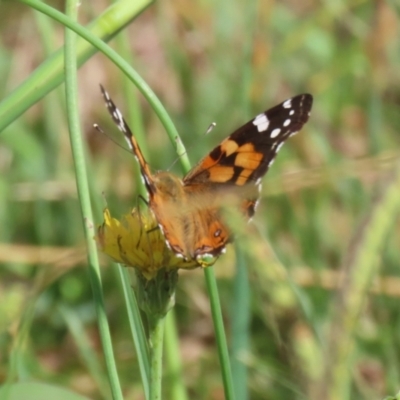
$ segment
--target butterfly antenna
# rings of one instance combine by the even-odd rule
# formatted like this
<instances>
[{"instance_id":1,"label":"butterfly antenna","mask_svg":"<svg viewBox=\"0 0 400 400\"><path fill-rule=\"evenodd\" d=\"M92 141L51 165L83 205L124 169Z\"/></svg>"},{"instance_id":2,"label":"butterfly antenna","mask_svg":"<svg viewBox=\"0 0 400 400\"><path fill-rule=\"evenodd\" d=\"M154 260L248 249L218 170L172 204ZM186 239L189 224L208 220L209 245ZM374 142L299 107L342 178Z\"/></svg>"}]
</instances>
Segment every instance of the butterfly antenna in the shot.
<instances>
[{"instance_id":1,"label":"butterfly antenna","mask_svg":"<svg viewBox=\"0 0 400 400\"><path fill-rule=\"evenodd\" d=\"M96 122L93 126L96 130L105 136L115 144L119 147L125 151L130 152L132 152L126 148L117 141L110 135L103 130Z\"/></svg>"},{"instance_id":2,"label":"butterfly antenna","mask_svg":"<svg viewBox=\"0 0 400 400\"><path fill-rule=\"evenodd\" d=\"M207 129L205 133L205 135L207 135L212 132L212 130L216 127L216 123L214 122L212 122Z\"/></svg>"},{"instance_id":3,"label":"butterfly antenna","mask_svg":"<svg viewBox=\"0 0 400 400\"><path fill-rule=\"evenodd\" d=\"M177 162L177 161L181 159L181 157L182 157L187 154L187 149L186 149L180 154L178 154L178 155L172 163L167 170L168 172ZM177 143L177 146L180 147L179 145L182 143L180 138L178 136L174 138Z\"/></svg>"}]
</instances>

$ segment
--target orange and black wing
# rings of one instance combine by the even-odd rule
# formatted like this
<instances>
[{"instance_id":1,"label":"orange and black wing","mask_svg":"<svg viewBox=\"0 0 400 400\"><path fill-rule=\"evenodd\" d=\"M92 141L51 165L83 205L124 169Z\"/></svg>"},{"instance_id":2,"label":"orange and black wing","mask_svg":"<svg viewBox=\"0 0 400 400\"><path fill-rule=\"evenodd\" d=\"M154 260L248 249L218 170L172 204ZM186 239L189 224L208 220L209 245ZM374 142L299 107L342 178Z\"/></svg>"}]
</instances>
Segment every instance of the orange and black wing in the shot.
<instances>
[{"instance_id":1,"label":"orange and black wing","mask_svg":"<svg viewBox=\"0 0 400 400\"><path fill-rule=\"evenodd\" d=\"M291 136L298 132L308 120L312 106L313 99L310 94L302 94L289 99L257 116L235 131L194 167L184 178L184 185L189 186L207 183L212 184L238 186L250 185L258 186L262 177L268 170L284 142ZM250 218L254 212L256 200L252 195L248 200L244 201L243 206Z\"/></svg>"}]
</instances>

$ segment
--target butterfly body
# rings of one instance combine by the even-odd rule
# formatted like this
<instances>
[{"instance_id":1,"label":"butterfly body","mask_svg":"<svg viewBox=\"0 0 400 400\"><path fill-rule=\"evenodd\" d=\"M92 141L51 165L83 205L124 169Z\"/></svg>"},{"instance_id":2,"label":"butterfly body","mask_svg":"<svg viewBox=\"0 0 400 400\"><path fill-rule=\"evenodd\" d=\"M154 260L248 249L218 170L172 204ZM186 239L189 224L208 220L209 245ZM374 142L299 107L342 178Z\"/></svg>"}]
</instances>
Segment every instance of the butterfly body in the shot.
<instances>
[{"instance_id":1,"label":"butterfly body","mask_svg":"<svg viewBox=\"0 0 400 400\"><path fill-rule=\"evenodd\" d=\"M208 265L204 260L216 257L224 251L226 244L232 240L232 233L223 217L223 207L230 206L239 209L247 219L253 216L258 200L261 178L267 172L282 144L300 129L308 119L312 104L312 96L308 94L298 95L260 114L231 134L205 157L182 179L169 172L163 171L152 174L137 142L122 115L105 90L101 87L108 109L119 129L123 132L128 144L138 160L149 196L149 206L155 216L169 246L178 255L186 259L198 260L200 265Z\"/></svg>"},{"instance_id":2,"label":"butterfly body","mask_svg":"<svg viewBox=\"0 0 400 400\"><path fill-rule=\"evenodd\" d=\"M218 255L229 240L229 234L219 215L223 196L217 189L198 184L191 185L170 172L161 171L150 178L151 184L151 191L149 191L149 205L158 221L163 221L160 227L172 250L186 259L195 259L200 258L204 255Z\"/></svg>"}]
</instances>

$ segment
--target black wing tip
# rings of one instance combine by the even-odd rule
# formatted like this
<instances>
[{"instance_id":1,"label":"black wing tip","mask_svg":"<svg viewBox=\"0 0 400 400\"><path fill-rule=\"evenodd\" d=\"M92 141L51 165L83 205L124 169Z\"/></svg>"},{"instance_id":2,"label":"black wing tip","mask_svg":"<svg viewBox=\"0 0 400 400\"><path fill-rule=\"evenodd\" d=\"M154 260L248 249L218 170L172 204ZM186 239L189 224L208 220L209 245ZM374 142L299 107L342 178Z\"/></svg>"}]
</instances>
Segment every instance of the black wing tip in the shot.
<instances>
[{"instance_id":1,"label":"black wing tip","mask_svg":"<svg viewBox=\"0 0 400 400\"><path fill-rule=\"evenodd\" d=\"M313 97L312 95L308 93L305 93L301 96L303 96L303 104L310 109L312 108L313 102Z\"/></svg>"},{"instance_id":2,"label":"black wing tip","mask_svg":"<svg viewBox=\"0 0 400 400\"><path fill-rule=\"evenodd\" d=\"M304 99L305 101L310 103L312 106L313 100L313 95L309 94L310 93L305 93L304 95L303 93Z\"/></svg>"},{"instance_id":3,"label":"black wing tip","mask_svg":"<svg viewBox=\"0 0 400 400\"><path fill-rule=\"evenodd\" d=\"M299 105L299 109L301 110L301 114L306 113L308 114L305 122L307 121L311 110L313 105L313 97L311 94L307 93L303 93L295 96L281 103L283 107L286 102L290 101Z\"/></svg>"},{"instance_id":4,"label":"black wing tip","mask_svg":"<svg viewBox=\"0 0 400 400\"><path fill-rule=\"evenodd\" d=\"M112 102L109 94L102 84L99 84L100 88L100 90L104 99L105 99L106 103L109 101L111 101L112 104L114 102Z\"/></svg>"},{"instance_id":5,"label":"black wing tip","mask_svg":"<svg viewBox=\"0 0 400 400\"><path fill-rule=\"evenodd\" d=\"M312 105L313 101L313 95L312 95L309 93L302 93L304 94L300 94L293 97L292 100L301 99L302 102L308 104Z\"/></svg>"},{"instance_id":6,"label":"black wing tip","mask_svg":"<svg viewBox=\"0 0 400 400\"><path fill-rule=\"evenodd\" d=\"M310 112L313 104L313 96L308 93L303 93L294 96L285 100L281 103L274 107L266 111L265 113L272 112L280 112L281 108L292 111L296 111L305 112Z\"/></svg>"},{"instance_id":7,"label":"black wing tip","mask_svg":"<svg viewBox=\"0 0 400 400\"><path fill-rule=\"evenodd\" d=\"M314 101L313 100L313 95L309 93L302 93L300 94L299 94L293 97L292 99L294 99L302 97L306 100Z\"/></svg>"}]
</instances>

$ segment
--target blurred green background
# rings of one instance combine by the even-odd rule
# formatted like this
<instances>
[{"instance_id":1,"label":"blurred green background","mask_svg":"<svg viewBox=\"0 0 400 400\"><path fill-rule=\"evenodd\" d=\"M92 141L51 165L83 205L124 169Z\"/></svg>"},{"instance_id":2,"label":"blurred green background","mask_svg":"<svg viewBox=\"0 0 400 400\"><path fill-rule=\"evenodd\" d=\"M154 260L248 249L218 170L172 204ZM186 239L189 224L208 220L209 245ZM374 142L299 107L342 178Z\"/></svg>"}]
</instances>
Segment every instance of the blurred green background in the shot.
<instances>
[{"instance_id":1,"label":"blurred green background","mask_svg":"<svg viewBox=\"0 0 400 400\"><path fill-rule=\"evenodd\" d=\"M302 131L285 145L264 181L261 203L254 220L257 229L249 229L241 240L251 291L240 295L235 286L235 249L231 245L215 266L229 341L237 313L233 305L240 303L250 306L248 351L240 357L248 369L248 399L331 399L344 391L350 399L381 399L400 390L400 292L399 259L400 227L397 217L400 110L400 57L399 2L393 1L217 1L178 0L154 3L109 43L121 54L129 54L130 62L160 98L177 126L193 164L236 128L260 112L298 93L309 92L315 97L311 119ZM107 386L86 262L82 222L76 191L65 110L64 87L59 86L0 133L0 383L8 377L11 350L20 345L18 371L20 379L33 379L63 386L94 399L107 398ZM118 138L103 103L98 86L102 82L125 115L129 116L128 91L137 92L108 59L98 53L79 69L80 116L87 146L93 197L105 197L115 216L127 213L136 203L140 183L136 178L134 157L91 127L95 121ZM223 393L207 294L201 269L180 273L176 310L185 383L191 399L223 399ZM0 94L4 99L63 43L63 27L17 2L3 2L0 7ZM102 260L104 294L125 399L144 399L120 285L115 268L105 256ZM136 130L143 126L145 136L141 142L153 170L169 169L177 157L159 121L140 95L140 115L129 115ZM86 25L109 5L107 1L81 3L78 22ZM210 135L204 133L213 120L218 124ZM30 331L22 342L17 341L22 328ZM168 398L168 370L162 383ZM64 2L47 2L61 10ZM103 222L99 211L94 224ZM177 162L171 169L181 175Z\"/></svg>"}]
</instances>

